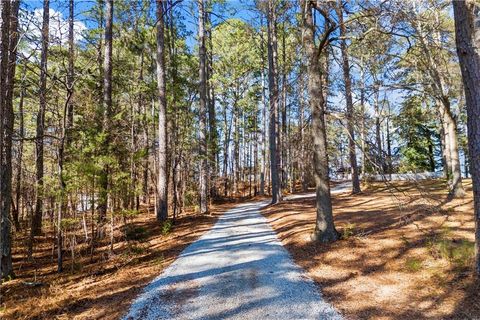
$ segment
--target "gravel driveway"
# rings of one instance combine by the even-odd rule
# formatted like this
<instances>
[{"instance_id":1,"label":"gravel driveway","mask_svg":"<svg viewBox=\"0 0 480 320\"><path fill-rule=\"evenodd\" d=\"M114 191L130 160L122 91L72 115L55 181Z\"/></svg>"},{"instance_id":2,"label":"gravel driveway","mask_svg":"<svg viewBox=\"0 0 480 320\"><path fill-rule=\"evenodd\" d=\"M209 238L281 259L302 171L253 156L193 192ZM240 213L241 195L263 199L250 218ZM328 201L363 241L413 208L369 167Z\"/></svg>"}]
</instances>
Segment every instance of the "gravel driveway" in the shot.
<instances>
[{"instance_id":1,"label":"gravel driveway","mask_svg":"<svg viewBox=\"0 0 480 320\"><path fill-rule=\"evenodd\" d=\"M263 216L258 210L268 202L257 202L239 205L225 213L211 230L184 250L178 258L163 273L144 289L143 293L134 301L125 319L290 319L342 319L332 306L325 302L316 286L292 260L289 254L281 244Z\"/></svg>"}]
</instances>

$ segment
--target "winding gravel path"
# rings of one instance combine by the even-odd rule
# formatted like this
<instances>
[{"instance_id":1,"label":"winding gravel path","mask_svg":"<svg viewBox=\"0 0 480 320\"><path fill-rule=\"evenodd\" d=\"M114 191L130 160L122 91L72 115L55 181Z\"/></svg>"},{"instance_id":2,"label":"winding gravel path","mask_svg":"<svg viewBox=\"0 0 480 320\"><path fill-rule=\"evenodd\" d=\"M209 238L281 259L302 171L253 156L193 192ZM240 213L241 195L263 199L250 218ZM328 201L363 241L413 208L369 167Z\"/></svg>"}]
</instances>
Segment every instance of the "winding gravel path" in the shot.
<instances>
[{"instance_id":1,"label":"winding gravel path","mask_svg":"<svg viewBox=\"0 0 480 320\"><path fill-rule=\"evenodd\" d=\"M258 210L268 202L255 202L237 206L224 214L212 229L184 250L178 258L164 272L145 288L143 293L134 301L125 319L277 319L342 319L333 307L324 301L314 282L305 275L302 269L293 262L289 254L279 241L266 220Z\"/></svg>"}]
</instances>

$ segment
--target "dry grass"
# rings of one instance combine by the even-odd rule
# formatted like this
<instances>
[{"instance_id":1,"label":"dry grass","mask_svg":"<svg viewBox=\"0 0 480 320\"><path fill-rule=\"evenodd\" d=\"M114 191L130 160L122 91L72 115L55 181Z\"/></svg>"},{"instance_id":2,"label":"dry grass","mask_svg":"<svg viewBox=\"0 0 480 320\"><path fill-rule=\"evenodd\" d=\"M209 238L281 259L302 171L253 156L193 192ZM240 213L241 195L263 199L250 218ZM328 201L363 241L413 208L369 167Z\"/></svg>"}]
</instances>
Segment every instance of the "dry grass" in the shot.
<instances>
[{"instance_id":1,"label":"dry grass","mask_svg":"<svg viewBox=\"0 0 480 320\"><path fill-rule=\"evenodd\" d=\"M427 181L418 184L399 182L389 186L382 183L375 183L365 187L365 191L358 195L343 194L334 196L333 202L336 225L344 239L332 244L324 245L311 243L309 239L314 227L315 212L313 199L292 200L263 210L271 224L296 261L321 285L323 294L346 316L353 319L415 319L424 318L461 319L480 318L480 284L472 275L472 265L474 230L472 210L471 182L466 181L468 197L448 202L444 181Z\"/></svg>"},{"instance_id":2,"label":"dry grass","mask_svg":"<svg viewBox=\"0 0 480 320\"><path fill-rule=\"evenodd\" d=\"M141 290L148 283L170 264L183 249L208 230L215 222L219 214L233 204L214 205L211 215L203 216L190 214L179 218L170 230L157 222L152 214L143 213L134 218L129 227L136 233L137 240L125 241L125 234L120 227L116 232L114 255L108 255L109 244L105 242L98 245L92 257L85 246L80 245L74 265L66 252L65 273L56 274L56 262L52 250L52 235L38 237L33 262L28 262L25 257L24 238L20 237L16 239L14 250L14 268L17 278L1 285L0 319L118 319L127 309L132 300ZM33 287L24 283L36 281L41 285Z\"/></svg>"}]
</instances>

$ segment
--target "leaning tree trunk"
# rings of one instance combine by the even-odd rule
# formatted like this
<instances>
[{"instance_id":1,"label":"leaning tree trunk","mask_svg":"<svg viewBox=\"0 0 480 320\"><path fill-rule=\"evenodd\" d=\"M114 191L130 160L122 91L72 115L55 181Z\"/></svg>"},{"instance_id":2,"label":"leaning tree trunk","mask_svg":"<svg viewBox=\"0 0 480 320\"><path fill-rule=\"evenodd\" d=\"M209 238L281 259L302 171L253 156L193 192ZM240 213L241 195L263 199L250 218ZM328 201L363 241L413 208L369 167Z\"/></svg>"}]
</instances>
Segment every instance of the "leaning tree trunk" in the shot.
<instances>
[{"instance_id":1,"label":"leaning tree trunk","mask_svg":"<svg viewBox=\"0 0 480 320\"><path fill-rule=\"evenodd\" d=\"M449 164L449 172L451 172L451 176L449 176L449 197L451 198L463 196L465 192L462 183L460 163L459 159L457 129L456 121L451 110L451 105L445 84L446 80L443 74L440 72L435 59L431 56L431 51L427 43L422 26L421 21L414 20L414 25L419 35L418 39L427 63L426 67L431 80L431 87L438 101L438 108L443 125L444 131L444 141L446 146L445 150ZM441 46L440 37L434 34L435 45Z\"/></svg>"},{"instance_id":2,"label":"leaning tree trunk","mask_svg":"<svg viewBox=\"0 0 480 320\"><path fill-rule=\"evenodd\" d=\"M323 81L319 56L323 49L322 44L317 48L315 44L315 26L312 13L312 3L308 2L302 1L304 10L303 25L303 34L308 63L307 71L308 77L308 86L309 102L312 113L313 162L314 175L316 187L316 227L312 238L317 241L325 243L335 241L340 237L335 228L333 217L329 183L328 162L324 104L325 100L323 90Z\"/></svg>"},{"instance_id":3,"label":"leaning tree trunk","mask_svg":"<svg viewBox=\"0 0 480 320\"><path fill-rule=\"evenodd\" d=\"M272 204L278 203L281 199L279 171L279 157L277 147L277 122L276 118L278 110L279 95L276 66L277 56L276 22L275 6L274 5L273 0L269 0L268 3L267 24L268 36L268 57L269 71L268 75L269 83L270 122L269 123L269 141L271 169Z\"/></svg>"},{"instance_id":4,"label":"leaning tree trunk","mask_svg":"<svg viewBox=\"0 0 480 320\"><path fill-rule=\"evenodd\" d=\"M348 149L349 147L349 154L351 174L352 184L352 194L358 193L361 191L357 164L355 142L354 121L354 109L352 95L352 87L350 71L348 48L345 38L346 36L346 27L343 20L343 12L341 0L338 5L337 14L339 18L340 31L340 35L342 39L341 44L343 74L345 87L347 127L349 142Z\"/></svg>"},{"instance_id":5,"label":"leaning tree trunk","mask_svg":"<svg viewBox=\"0 0 480 320\"><path fill-rule=\"evenodd\" d=\"M156 205L156 210L157 220L162 221L166 220L168 216L168 201L167 197L168 193L167 186L167 139L166 100L166 86L165 69L164 46L164 18L163 1L157 0L157 34L156 38L157 44L157 50L156 54L157 62L157 72L158 94L159 103L158 130L158 139L159 143L158 152L158 175Z\"/></svg>"},{"instance_id":6,"label":"leaning tree trunk","mask_svg":"<svg viewBox=\"0 0 480 320\"><path fill-rule=\"evenodd\" d=\"M200 80L199 87L199 94L200 98L199 103L199 129L200 151L199 185L200 201L200 213L204 214L208 212L208 176L207 141L207 136L206 132L207 128L207 94L206 61L205 34L205 5L204 0L198 0L199 23L198 28L199 54L199 76Z\"/></svg>"},{"instance_id":7,"label":"leaning tree trunk","mask_svg":"<svg viewBox=\"0 0 480 320\"><path fill-rule=\"evenodd\" d=\"M473 185L475 229L475 253L476 261L475 265L477 275L480 274L480 85L480 50L478 45L480 40L480 7L476 1L472 0L453 1L455 21L457 51L461 68L466 99L467 115L468 139L470 165Z\"/></svg>"}]
</instances>

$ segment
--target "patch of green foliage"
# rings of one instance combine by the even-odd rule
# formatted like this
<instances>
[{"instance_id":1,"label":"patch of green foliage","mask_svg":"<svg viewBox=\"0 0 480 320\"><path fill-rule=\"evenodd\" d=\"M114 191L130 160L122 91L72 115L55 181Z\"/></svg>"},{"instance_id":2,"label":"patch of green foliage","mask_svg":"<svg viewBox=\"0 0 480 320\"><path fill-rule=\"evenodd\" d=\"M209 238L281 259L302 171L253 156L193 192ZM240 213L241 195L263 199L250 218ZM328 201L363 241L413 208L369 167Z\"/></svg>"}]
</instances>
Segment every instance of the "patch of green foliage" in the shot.
<instances>
[{"instance_id":1,"label":"patch of green foliage","mask_svg":"<svg viewBox=\"0 0 480 320\"><path fill-rule=\"evenodd\" d=\"M346 224L342 231L342 239L347 239L353 236L355 233L356 224L352 223L347 223L349 224Z\"/></svg>"},{"instance_id":2,"label":"patch of green foliage","mask_svg":"<svg viewBox=\"0 0 480 320\"><path fill-rule=\"evenodd\" d=\"M406 98L402 104L398 115L394 119L394 123L398 130L400 148L399 149L402 159L399 168L400 172L435 171L435 156L440 153L439 142L439 137L433 117L430 110L424 106L424 102L420 96L415 95Z\"/></svg>"},{"instance_id":3,"label":"patch of green foliage","mask_svg":"<svg viewBox=\"0 0 480 320\"><path fill-rule=\"evenodd\" d=\"M422 267L422 262L420 259L414 258L408 258L405 263L405 267L408 272L413 272L411 273L418 272Z\"/></svg>"},{"instance_id":4,"label":"patch of green foliage","mask_svg":"<svg viewBox=\"0 0 480 320\"><path fill-rule=\"evenodd\" d=\"M171 231L173 227L173 223L172 220L166 220L162 225L162 234L165 235L169 234Z\"/></svg>"},{"instance_id":5,"label":"patch of green foliage","mask_svg":"<svg viewBox=\"0 0 480 320\"><path fill-rule=\"evenodd\" d=\"M132 218L136 216L140 213L138 210L132 209L124 209L120 211L119 210L119 214L123 217L128 218Z\"/></svg>"},{"instance_id":6,"label":"patch of green foliage","mask_svg":"<svg viewBox=\"0 0 480 320\"><path fill-rule=\"evenodd\" d=\"M448 261L453 265L455 269L463 269L467 268L472 264L474 257L474 243L463 239L454 239L446 238L449 232L446 228L440 235L432 238L428 240L427 245L432 256L437 259L444 259Z\"/></svg>"}]
</instances>

